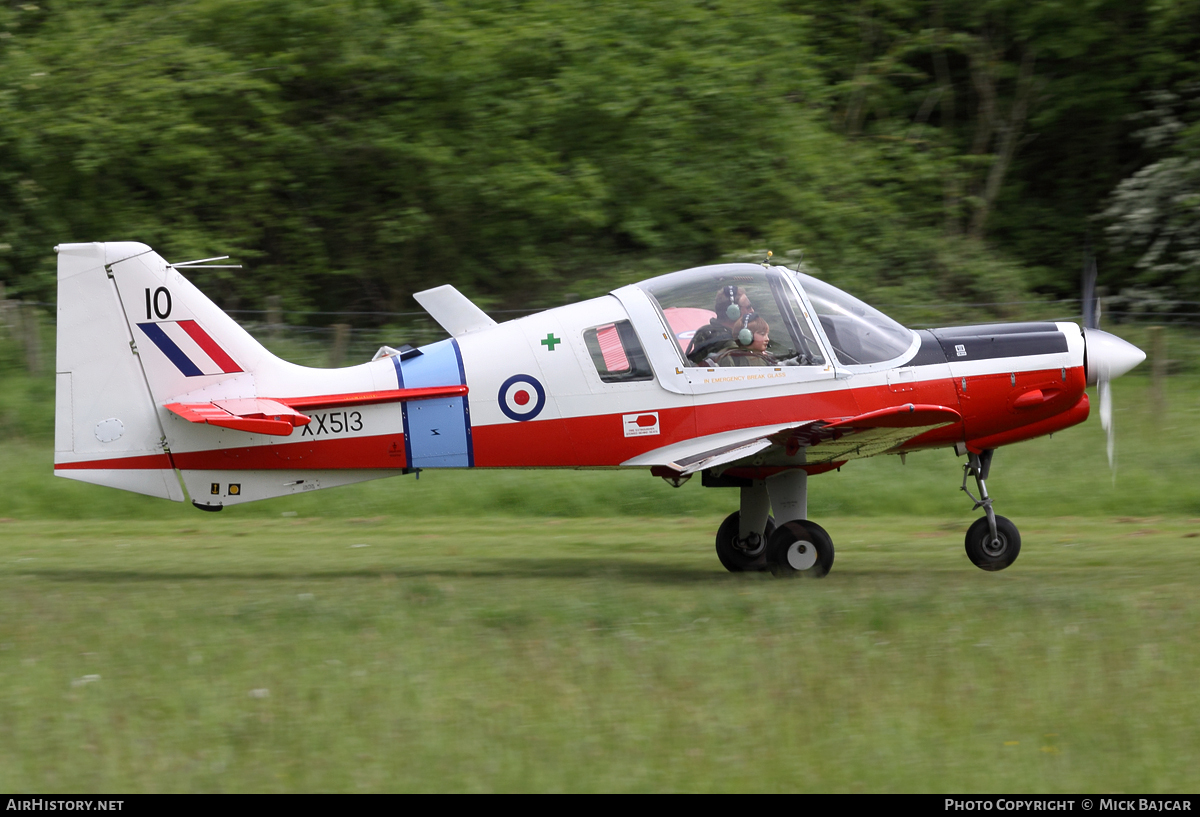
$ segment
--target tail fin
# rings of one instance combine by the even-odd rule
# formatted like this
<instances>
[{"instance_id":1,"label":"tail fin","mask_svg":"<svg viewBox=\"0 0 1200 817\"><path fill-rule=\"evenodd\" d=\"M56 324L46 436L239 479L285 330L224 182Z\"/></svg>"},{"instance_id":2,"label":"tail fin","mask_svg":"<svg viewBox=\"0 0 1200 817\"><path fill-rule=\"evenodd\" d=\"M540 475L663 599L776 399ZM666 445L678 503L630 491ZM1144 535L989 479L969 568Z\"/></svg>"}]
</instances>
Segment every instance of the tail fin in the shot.
<instances>
[{"instance_id":1,"label":"tail fin","mask_svg":"<svg viewBox=\"0 0 1200 817\"><path fill-rule=\"evenodd\" d=\"M55 473L61 476L178 501L185 499L180 477L197 506L211 511L230 504L388 476L406 467L400 411L380 405L367 423L342 419L300 441L281 441L310 418L269 398L307 398L305 405L334 405L311 397L324 395L373 397L397 389L399 365L388 359L341 369L309 369L276 358L161 257L143 244L126 242L58 245L58 320Z\"/></svg>"},{"instance_id":2,"label":"tail fin","mask_svg":"<svg viewBox=\"0 0 1200 817\"><path fill-rule=\"evenodd\" d=\"M185 500L165 440L160 407L166 400L220 385L221 396L238 396L240 377L252 392L253 380L247 373L262 362L280 362L149 247L136 242L58 245L58 291L55 468L57 475L179 501ZM138 354L156 347L162 354Z\"/></svg>"}]
</instances>

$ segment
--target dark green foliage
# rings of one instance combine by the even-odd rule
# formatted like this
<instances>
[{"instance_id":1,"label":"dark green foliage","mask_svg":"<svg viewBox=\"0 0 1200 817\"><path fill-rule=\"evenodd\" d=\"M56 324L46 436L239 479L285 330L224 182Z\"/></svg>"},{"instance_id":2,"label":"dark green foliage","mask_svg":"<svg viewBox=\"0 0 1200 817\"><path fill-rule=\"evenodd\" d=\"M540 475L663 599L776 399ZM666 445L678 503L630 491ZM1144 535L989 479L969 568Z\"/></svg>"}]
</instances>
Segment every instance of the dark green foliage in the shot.
<instances>
[{"instance_id":1,"label":"dark green foliage","mask_svg":"<svg viewBox=\"0 0 1200 817\"><path fill-rule=\"evenodd\" d=\"M1137 138L1138 114L1150 106L1145 92L1196 80L1197 8L1194 2L1172 6L1099 0L1073 4L1030 3L996 0L969 3L940 0L869 0L832 9L824 4L797 0L812 15L823 71L832 91L831 122L850 138L925 144L942 193L926 197L926 207L942 204L946 231L987 239L994 249L1027 267L1026 283L1041 292L1073 297L1087 246L1104 255L1103 228L1095 220L1120 180L1156 158ZM1118 254L1101 258L1101 281L1116 289L1130 282L1132 260Z\"/></svg>"},{"instance_id":2,"label":"dark green foliage","mask_svg":"<svg viewBox=\"0 0 1200 817\"><path fill-rule=\"evenodd\" d=\"M1200 114L1200 87L1193 85L1188 88L1190 100L1164 90L1150 96L1155 106L1146 116L1146 126L1139 134L1148 149L1164 157L1122 181L1114 192L1104 216L1108 222L1107 231L1114 245L1137 253L1138 282L1160 296L1173 293L1193 298L1200 297Z\"/></svg>"},{"instance_id":3,"label":"dark green foliage","mask_svg":"<svg viewBox=\"0 0 1200 817\"><path fill-rule=\"evenodd\" d=\"M874 0L838 8L802 0L630 3L340 0L316 6L283 0L138 3L49 1L0 7L0 276L12 297L53 300L53 244L72 241L140 239L175 261L229 253L249 270L204 272L198 283L228 307L261 308L265 295L280 294L286 309L412 310L411 292L442 282L454 283L489 307L538 306L605 291L630 279L769 247L786 256L795 247L835 282L900 302L943 296L958 301L1008 301L1028 288L1073 295L1083 247L1116 183L1156 158L1142 153L1129 115L1148 107L1143 91L1177 86L1196 74L1194 12L1101 0L1072 5ZM1127 270L1104 261L1103 281L1119 285Z\"/></svg>"}]
</instances>

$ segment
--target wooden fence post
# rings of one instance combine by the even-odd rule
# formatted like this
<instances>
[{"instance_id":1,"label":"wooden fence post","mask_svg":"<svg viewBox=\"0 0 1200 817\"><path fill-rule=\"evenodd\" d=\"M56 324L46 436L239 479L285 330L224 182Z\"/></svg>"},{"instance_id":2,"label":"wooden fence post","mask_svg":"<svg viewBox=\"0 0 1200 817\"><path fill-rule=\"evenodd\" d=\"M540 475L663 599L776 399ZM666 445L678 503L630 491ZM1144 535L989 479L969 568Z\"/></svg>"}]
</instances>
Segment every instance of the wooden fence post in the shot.
<instances>
[{"instance_id":1,"label":"wooden fence post","mask_svg":"<svg viewBox=\"0 0 1200 817\"><path fill-rule=\"evenodd\" d=\"M13 302L8 301L5 296L5 290L3 282L0 282L0 323L8 330L10 337L17 340L19 319L14 313L14 309L17 305Z\"/></svg>"},{"instance_id":2,"label":"wooden fence post","mask_svg":"<svg viewBox=\"0 0 1200 817\"><path fill-rule=\"evenodd\" d=\"M281 302L281 298L278 294L266 297L268 333L270 338L273 342L278 340L283 321L282 317Z\"/></svg>"},{"instance_id":3,"label":"wooden fence post","mask_svg":"<svg viewBox=\"0 0 1200 817\"><path fill-rule=\"evenodd\" d=\"M1154 419L1160 428L1165 424L1166 416L1166 380L1168 364L1166 336L1162 326L1149 326L1151 369L1151 400Z\"/></svg>"},{"instance_id":4,"label":"wooden fence post","mask_svg":"<svg viewBox=\"0 0 1200 817\"><path fill-rule=\"evenodd\" d=\"M41 324L40 313L36 305L28 303L21 303L21 311L22 339L25 350L27 369L32 375L41 372L40 328Z\"/></svg>"},{"instance_id":5,"label":"wooden fence post","mask_svg":"<svg viewBox=\"0 0 1200 817\"><path fill-rule=\"evenodd\" d=\"M345 356L347 350L351 329L350 325L340 323L332 325L334 333L333 345L330 356L330 365L335 368L340 366Z\"/></svg>"}]
</instances>

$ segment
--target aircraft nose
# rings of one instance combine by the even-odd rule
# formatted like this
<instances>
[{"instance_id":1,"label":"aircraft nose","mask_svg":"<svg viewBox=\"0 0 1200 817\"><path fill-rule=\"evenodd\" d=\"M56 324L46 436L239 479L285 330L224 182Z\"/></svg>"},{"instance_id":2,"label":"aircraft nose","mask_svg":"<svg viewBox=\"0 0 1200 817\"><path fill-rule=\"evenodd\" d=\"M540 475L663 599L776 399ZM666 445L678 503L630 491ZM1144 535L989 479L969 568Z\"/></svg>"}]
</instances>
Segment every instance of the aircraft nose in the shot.
<instances>
[{"instance_id":1,"label":"aircraft nose","mask_svg":"<svg viewBox=\"0 0 1200 817\"><path fill-rule=\"evenodd\" d=\"M1126 373L1144 360L1147 356L1142 350L1130 343L1109 333L1096 329L1085 329L1085 335L1087 370L1087 385L1094 385L1101 380L1110 380Z\"/></svg>"}]
</instances>

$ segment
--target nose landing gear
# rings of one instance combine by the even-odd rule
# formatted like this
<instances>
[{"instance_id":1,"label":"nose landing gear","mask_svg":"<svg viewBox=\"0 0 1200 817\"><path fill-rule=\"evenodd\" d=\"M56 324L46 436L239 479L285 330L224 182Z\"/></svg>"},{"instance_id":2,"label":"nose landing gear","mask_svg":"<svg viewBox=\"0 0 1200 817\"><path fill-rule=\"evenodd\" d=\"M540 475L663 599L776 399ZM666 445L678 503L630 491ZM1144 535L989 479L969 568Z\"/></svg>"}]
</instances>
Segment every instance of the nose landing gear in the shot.
<instances>
[{"instance_id":1,"label":"nose landing gear","mask_svg":"<svg viewBox=\"0 0 1200 817\"><path fill-rule=\"evenodd\" d=\"M992 571L1003 570L1013 563L1020 553L1021 539L1017 528L1009 519L995 514L992 507L992 499L988 496L985 481L989 473L994 450L988 449L980 455L969 453L961 489L974 501L974 509L984 508L986 516L973 523L968 530L965 539L965 550L972 563L983 570ZM972 475L975 479L980 496L977 500L967 487L967 479Z\"/></svg>"}]
</instances>

